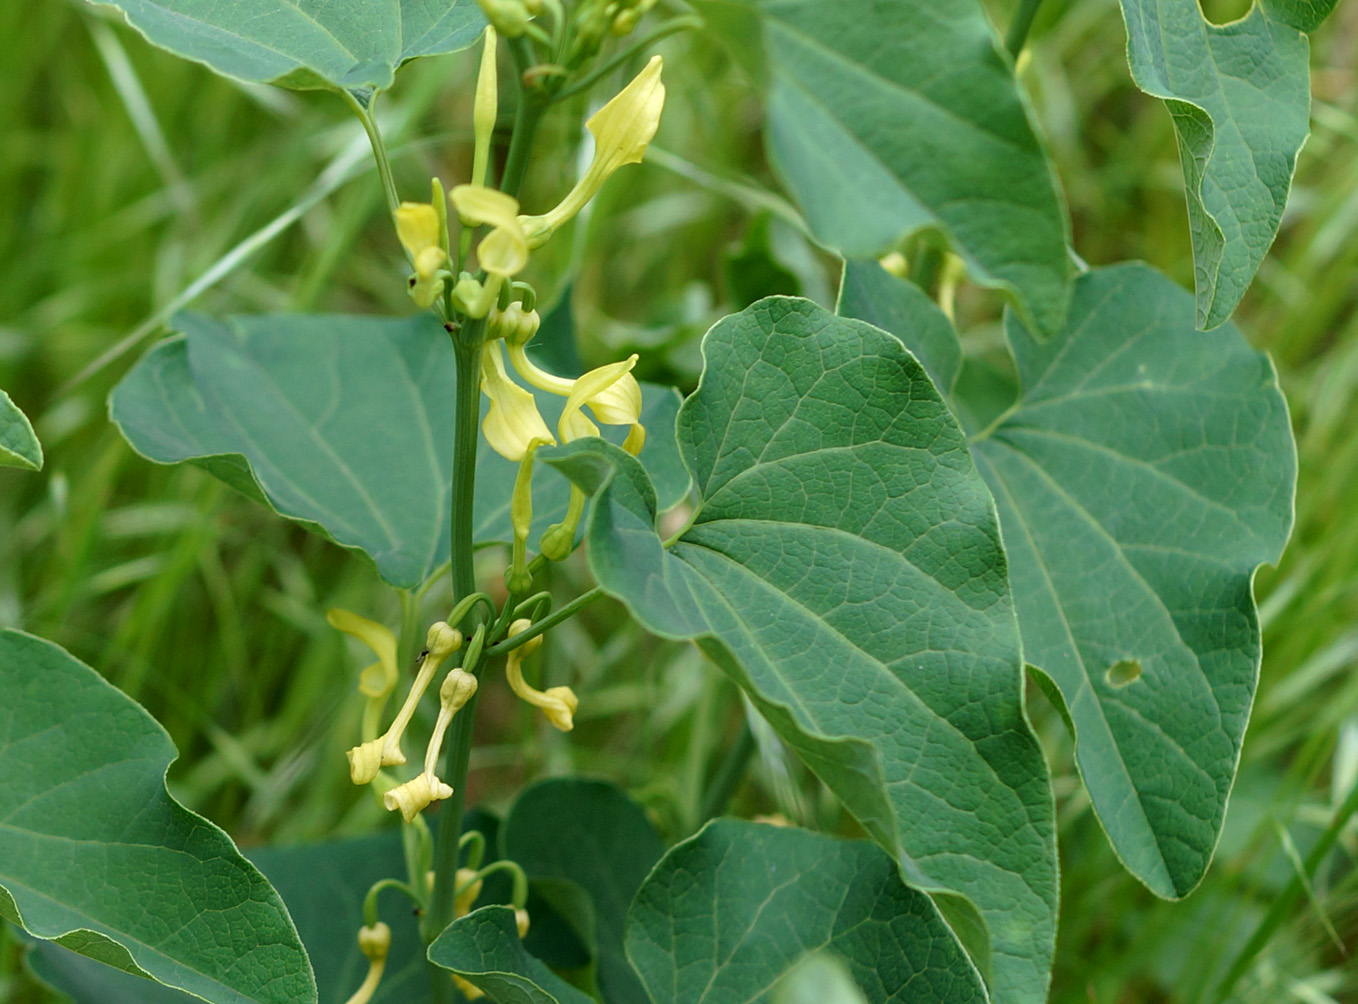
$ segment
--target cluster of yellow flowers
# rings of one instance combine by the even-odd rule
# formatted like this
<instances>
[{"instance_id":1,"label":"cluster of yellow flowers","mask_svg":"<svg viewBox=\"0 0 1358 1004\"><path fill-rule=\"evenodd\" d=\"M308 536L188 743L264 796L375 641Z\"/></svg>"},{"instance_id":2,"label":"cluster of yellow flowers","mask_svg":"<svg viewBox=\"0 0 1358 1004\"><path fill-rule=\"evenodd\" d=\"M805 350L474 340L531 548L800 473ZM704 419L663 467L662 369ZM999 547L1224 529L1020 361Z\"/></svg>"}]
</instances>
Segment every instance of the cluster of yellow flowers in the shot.
<instances>
[{"instance_id":1,"label":"cluster of yellow flowers","mask_svg":"<svg viewBox=\"0 0 1358 1004\"><path fill-rule=\"evenodd\" d=\"M538 328L538 315L513 299L501 310L502 291L527 264L531 251L543 245L563 225L571 219L598 193L609 176L621 166L640 162L658 126L665 96L661 57L655 56L627 86L586 122L596 144L591 165L563 200L545 215L520 215L517 199L478 183L455 186L448 196L464 226L490 228L476 249L483 280L464 273L451 290L453 306L467 318L487 318L488 343L482 354L482 388L491 405L482 428L489 446L508 459L519 463L537 447L558 442L541 416L532 393L510 379L499 343L504 341L512 367L529 386L567 398L556 432L562 442L599 434L599 428L581 412L587 406L600 423L632 427L624 447L638 453L645 441L640 419L642 396L632 372L637 356L593 370L572 381L536 367L524 349ZM415 268L411 290L417 303L428 307L442 294L446 277L446 217L442 204L405 202L396 211L397 233ZM494 57L488 49L483 66Z\"/></svg>"}]
</instances>

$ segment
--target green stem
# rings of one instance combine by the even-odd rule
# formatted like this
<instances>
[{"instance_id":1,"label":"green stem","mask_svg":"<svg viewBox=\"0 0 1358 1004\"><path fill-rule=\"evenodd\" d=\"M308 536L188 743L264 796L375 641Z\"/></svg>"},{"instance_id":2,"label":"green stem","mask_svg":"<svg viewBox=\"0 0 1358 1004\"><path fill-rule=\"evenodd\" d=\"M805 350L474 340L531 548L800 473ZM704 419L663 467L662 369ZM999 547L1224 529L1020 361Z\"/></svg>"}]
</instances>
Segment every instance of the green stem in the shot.
<instances>
[{"instance_id":1,"label":"green stem","mask_svg":"<svg viewBox=\"0 0 1358 1004\"><path fill-rule=\"evenodd\" d=\"M365 102L348 90L341 93L361 122L368 137L388 206L389 213L394 213L400 202L387 152L373 112L376 99L375 93Z\"/></svg>"},{"instance_id":2,"label":"green stem","mask_svg":"<svg viewBox=\"0 0 1358 1004\"><path fill-rule=\"evenodd\" d=\"M503 655L549 630L578 612L604 595L602 588L596 587L570 601L557 611L518 634L506 639L491 647L486 653L487 659Z\"/></svg>"},{"instance_id":3,"label":"green stem","mask_svg":"<svg viewBox=\"0 0 1358 1004\"><path fill-rule=\"evenodd\" d=\"M455 602L476 591L473 557L472 521L480 410L480 360L486 323L484 319L470 320L453 337L456 364L455 417L451 520L451 560ZM454 718L448 737L443 777L455 793L441 804L434 860L435 882L421 932L426 943L430 943L454 920L455 874L459 864L465 794L477 700L475 695ZM531 59L531 47L525 57L524 46L511 44L510 49L519 68L520 102L500 189L515 196L521 186L543 108L528 97L522 83L523 59ZM452 986L446 971L431 965L432 1004L447 1004L452 998ZM487 659L484 653L475 663L462 668L478 676Z\"/></svg>"},{"instance_id":4,"label":"green stem","mask_svg":"<svg viewBox=\"0 0 1358 1004\"><path fill-rule=\"evenodd\" d=\"M1019 6L1009 27L1005 41L1006 48L1014 59L1018 58L1024 47L1038 9L1041 4L1042 0L1020 0Z\"/></svg>"},{"instance_id":5,"label":"green stem","mask_svg":"<svg viewBox=\"0 0 1358 1004\"><path fill-rule=\"evenodd\" d=\"M525 177L533 141L545 108L521 88L520 93L520 107L500 184L500 190L517 198Z\"/></svg>"},{"instance_id":6,"label":"green stem","mask_svg":"<svg viewBox=\"0 0 1358 1004\"><path fill-rule=\"evenodd\" d=\"M756 741L747 718L743 718L741 732L734 746L730 748L722 761L705 793L700 812L700 821L705 822L723 812L740 783L757 748Z\"/></svg>"}]
</instances>

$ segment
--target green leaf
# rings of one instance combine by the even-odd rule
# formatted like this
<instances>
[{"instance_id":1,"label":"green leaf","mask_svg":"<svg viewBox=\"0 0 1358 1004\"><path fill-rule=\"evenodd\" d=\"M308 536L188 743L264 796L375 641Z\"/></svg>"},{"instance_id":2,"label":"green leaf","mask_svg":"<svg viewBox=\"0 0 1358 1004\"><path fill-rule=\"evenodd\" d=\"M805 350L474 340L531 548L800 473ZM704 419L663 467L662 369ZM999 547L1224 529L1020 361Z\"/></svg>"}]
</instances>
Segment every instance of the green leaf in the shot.
<instances>
[{"instance_id":1,"label":"green leaf","mask_svg":"<svg viewBox=\"0 0 1358 1004\"><path fill-rule=\"evenodd\" d=\"M342 1002L362 983L369 965L357 946L356 935L362 920L362 900L370 886L380 879L405 873L399 830L376 835L312 845L258 849L247 855L279 892L289 910L315 969L320 1001ZM50 943L37 943L27 956L30 966L41 979L80 1004L187 1004L195 998L109 969ZM379 915L392 929L392 944L384 976L370 1004L406 1004L427 995L429 976L417 922L406 899L389 891L379 898Z\"/></svg>"},{"instance_id":2,"label":"green leaf","mask_svg":"<svg viewBox=\"0 0 1358 1004\"><path fill-rule=\"evenodd\" d=\"M1197 0L1121 0L1128 36L1128 59L1135 82L1144 92L1165 99L1178 135L1184 173L1194 256L1198 327L1211 328L1223 323L1239 303L1278 231L1299 152L1309 133L1309 42L1301 28L1316 26L1334 5L1330 0L1258 0L1245 18L1217 27L1203 18Z\"/></svg>"},{"instance_id":3,"label":"green leaf","mask_svg":"<svg viewBox=\"0 0 1358 1004\"><path fill-rule=\"evenodd\" d=\"M272 0L109 0L150 43L236 79L305 88L386 89L392 84L396 67L410 58L454 52L473 43L486 25L475 0L310 0L282 3Z\"/></svg>"},{"instance_id":4,"label":"green leaf","mask_svg":"<svg viewBox=\"0 0 1358 1004\"><path fill-rule=\"evenodd\" d=\"M1023 388L1017 404L974 439L974 453L999 505L1027 659L1057 682L1077 731L1077 760L1103 825L1127 867L1161 897L1183 896L1202 878L1218 839L1255 687L1261 646L1251 581L1259 563L1277 561L1291 529L1296 460L1287 411L1272 365L1229 325L1211 333L1195 332L1191 296L1143 264L1094 271L1078 280L1067 332L1040 344L1012 317L1007 330Z\"/></svg>"},{"instance_id":5,"label":"green leaf","mask_svg":"<svg viewBox=\"0 0 1358 1004\"><path fill-rule=\"evenodd\" d=\"M565 982L525 950L518 934L513 908L506 906L486 906L454 921L431 945L428 954L430 960L471 982L499 1004L594 1004L593 999Z\"/></svg>"},{"instance_id":6,"label":"green leaf","mask_svg":"<svg viewBox=\"0 0 1358 1004\"><path fill-rule=\"evenodd\" d=\"M598 982L604 1000L611 1004L645 1004L647 998L624 953L623 937L627 911L638 888L664 852L664 845L641 808L613 784L594 780L551 779L532 786L520 794L506 820L502 837L504 856L518 862L532 880L547 879L571 883L584 891L591 905L594 931L578 931L583 940L595 940L598 948Z\"/></svg>"},{"instance_id":7,"label":"green leaf","mask_svg":"<svg viewBox=\"0 0 1358 1004\"><path fill-rule=\"evenodd\" d=\"M43 467L43 455L41 446L28 419L3 390L0 390L0 466L18 467L36 471Z\"/></svg>"},{"instance_id":8,"label":"green leaf","mask_svg":"<svg viewBox=\"0 0 1358 1004\"><path fill-rule=\"evenodd\" d=\"M25 633L0 631L0 692L6 696L0 715L0 915L40 938L49 939L110 965L182 989L217 1004L317 1002L316 986L303 946L278 895L217 826L179 806L165 790L165 772L177 753L167 735L141 707L57 646Z\"/></svg>"},{"instance_id":9,"label":"green leaf","mask_svg":"<svg viewBox=\"0 0 1358 1004\"><path fill-rule=\"evenodd\" d=\"M836 313L866 321L898 337L911 348L939 390L946 396L952 394L962 363L961 346L950 320L925 292L913 283L890 274L875 261L845 261Z\"/></svg>"},{"instance_id":10,"label":"green leaf","mask_svg":"<svg viewBox=\"0 0 1358 1004\"><path fill-rule=\"evenodd\" d=\"M771 990L810 950L825 949L843 959L870 1004L986 1002L982 981L928 897L902 884L893 861L872 843L837 839L801 830L719 819L666 855L639 892L628 918L627 950L655 1004L706 1004L769 1000Z\"/></svg>"},{"instance_id":11,"label":"green leaf","mask_svg":"<svg viewBox=\"0 0 1358 1004\"><path fill-rule=\"evenodd\" d=\"M1064 317L1069 281L1067 216L1046 154L1031 121L1027 104L981 5L973 0L944 3L928 0L694 0L712 28L748 63L766 97L766 143L770 159L818 239L850 258L871 258L895 247L908 235L925 228L943 232L979 283L1004 290L1044 332L1055 332Z\"/></svg>"},{"instance_id":12,"label":"green leaf","mask_svg":"<svg viewBox=\"0 0 1358 1004\"><path fill-rule=\"evenodd\" d=\"M1042 756L1023 712L1020 644L993 503L969 456L962 432L918 362L890 335L861 322L838 318L807 301L774 298L718 323L704 339L704 377L679 414L678 438L700 495L692 526L666 549L655 532L655 497L642 469L619 450L592 439L541 454L589 490L601 490L588 533L589 560L597 581L657 634L695 640L742 686L780 735L837 794L918 888L960 894L978 907L989 931L994 999L1002 1004L1045 1000L1055 927L1056 877L1052 797Z\"/></svg>"},{"instance_id":13,"label":"green leaf","mask_svg":"<svg viewBox=\"0 0 1358 1004\"><path fill-rule=\"evenodd\" d=\"M420 584L448 558L453 408L453 351L440 325L430 316L397 319L333 316L275 316L217 319L185 312L173 322L185 337L158 344L123 380L110 398L111 417L137 452L157 463L193 462L253 498L347 548L369 555L386 581L405 588ZM686 493L688 481L671 432L678 401L672 389L645 386L643 420L651 431L642 456L673 505ZM483 446L477 467L476 538L481 544L511 539L508 508L517 467ZM539 532L564 516L569 488L553 471L534 478L535 527ZM554 426L562 399L542 394L541 407ZM620 442L626 430L610 429L608 434Z\"/></svg>"}]
</instances>

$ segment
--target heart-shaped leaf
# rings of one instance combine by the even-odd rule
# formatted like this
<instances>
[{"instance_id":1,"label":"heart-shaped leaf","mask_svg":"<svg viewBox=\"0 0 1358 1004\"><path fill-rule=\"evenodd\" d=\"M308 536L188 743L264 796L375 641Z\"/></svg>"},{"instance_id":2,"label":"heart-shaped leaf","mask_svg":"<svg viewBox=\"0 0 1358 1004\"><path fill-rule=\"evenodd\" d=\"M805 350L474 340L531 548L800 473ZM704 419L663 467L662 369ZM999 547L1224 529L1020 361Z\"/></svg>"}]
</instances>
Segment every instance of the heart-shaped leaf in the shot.
<instances>
[{"instance_id":1,"label":"heart-shaped leaf","mask_svg":"<svg viewBox=\"0 0 1358 1004\"><path fill-rule=\"evenodd\" d=\"M473 44L486 23L475 0L303 0L284 4L273 0L105 0L122 11L129 23L154 45L207 66L229 78L303 88L388 89L400 64L411 58L452 52Z\"/></svg>"},{"instance_id":2,"label":"heart-shaped leaf","mask_svg":"<svg viewBox=\"0 0 1358 1004\"><path fill-rule=\"evenodd\" d=\"M981 1004L987 999L981 978L927 896L902 884L892 859L868 841L847 841L799 830L720 819L668 853L641 888L627 920L627 951L655 1004L712 1004L769 1000L771 990L812 950L823 949L842 959L869 1004Z\"/></svg>"},{"instance_id":3,"label":"heart-shaped leaf","mask_svg":"<svg viewBox=\"0 0 1358 1004\"><path fill-rule=\"evenodd\" d=\"M1287 411L1272 365L1230 326L1209 333L1195 332L1192 298L1145 265L1097 270L1078 281L1067 331L1040 344L1012 317L1006 329L1022 381L1020 399L1003 417L973 439L973 450L999 504L1027 658L1057 682L1076 729L1078 763L1104 826L1128 868L1162 897L1183 896L1201 880L1217 843L1256 685L1261 639L1251 586L1258 564L1277 562L1291 529L1296 461Z\"/></svg>"},{"instance_id":4,"label":"heart-shaped leaf","mask_svg":"<svg viewBox=\"0 0 1358 1004\"><path fill-rule=\"evenodd\" d=\"M398 320L363 317L276 316L215 319L187 312L174 320L184 337L158 344L121 382L109 400L111 416L135 450L156 463L193 462L285 516L371 558L386 581L403 588L418 585L448 559L453 410L454 356L444 330L428 315ZM673 390L646 385L642 418L651 433L641 454L671 506L685 494L688 482L672 432L678 402ZM483 446L478 459L475 510L478 543L510 540L509 503L517 467ZM541 470L534 482L535 535L564 516L569 488L552 470ZM554 426L562 399L542 393L542 411ZM619 443L625 430L607 430Z\"/></svg>"},{"instance_id":5,"label":"heart-shaped leaf","mask_svg":"<svg viewBox=\"0 0 1358 1004\"><path fill-rule=\"evenodd\" d=\"M1250 585L1258 564L1277 561L1291 526L1295 455L1284 402L1270 363L1229 326L1208 334L1195 331L1192 297L1145 265L1125 265L1092 272L1078 279L1066 331L1040 344L1012 317L1007 330L1021 385L997 408L985 383L959 384L955 407L973 424L973 454L999 502L1027 660L1054 681L1076 732L1077 761L1103 826L1126 866L1160 896L1183 896L1199 882L1216 848L1255 686L1261 639ZM908 323L896 329L911 346L924 328Z\"/></svg>"},{"instance_id":6,"label":"heart-shaped leaf","mask_svg":"<svg viewBox=\"0 0 1358 1004\"><path fill-rule=\"evenodd\" d=\"M113 966L182 989L215 1004L304 1004L317 1001L316 986L304 948L277 893L216 826L178 805L165 790L165 772L177 753L167 735L141 707L56 645L14 630L0 632L0 802L0 915L34 934Z\"/></svg>"},{"instance_id":7,"label":"heart-shaped leaf","mask_svg":"<svg viewBox=\"0 0 1358 1004\"><path fill-rule=\"evenodd\" d=\"M4 391L0 389L0 466L18 467L33 470L40 470L43 464L42 449L30 422Z\"/></svg>"},{"instance_id":8,"label":"heart-shaped leaf","mask_svg":"<svg viewBox=\"0 0 1358 1004\"><path fill-rule=\"evenodd\" d=\"M1206 21L1196 0L1121 0L1128 36L1128 58L1136 84L1145 92L1165 100L1177 131L1185 177L1195 268L1198 325L1207 329L1224 323L1239 303L1278 231L1299 152L1309 133L1310 95L1309 46L1305 31L1318 26L1333 7L1333 0L1257 0L1246 17L1219 27Z\"/></svg>"},{"instance_id":9,"label":"heart-shaped leaf","mask_svg":"<svg viewBox=\"0 0 1358 1004\"><path fill-rule=\"evenodd\" d=\"M475 985L493 1000L516 1004L595 1004L592 998L568 984L525 950L517 929L514 911L511 907L494 905L481 908L453 922L429 947L429 959Z\"/></svg>"},{"instance_id":10,"label":"heart-shaped leaf","mask_svg":"<svg viewBox=\"0 0 1358 1004\"><path fill-rule=\"evenodd\" d=\"M804 300L772 298L718 323L703 340L705 367L699 388L680 410L679 439L700 496L691 527L665 547L656 532L653 490L639 464L597 439L543 452L543 457L599 496L588 534L590 564L598 582L658 635L695 639L744 689L783 738L841 798L917 887L968 898L986 923L994 999L1004 1004L1045 1000L1055 927L1056 877L1052 799L1042 755L1024 715L1019 639L993 502L969 455L963 434L922 368L897 339L864 323L841 319Z\"/></svg>"},{"instance_id":11,"label":"heart-shaped leaf","mask_svg":"<svg viewBox=\"0 0 1358 1004\"><path fill-rule=\"evenodd\" d=\"M981 284L1003 289L1045 333L1059 329L1068 296L1067 220L1053 173L1022 94L981 4L973 0L837 0L695 0L695 6L751 70L766 97L765 139L770 158L817 238L850 258L871 258L895 247L909 234L926 228L942 232Z\"/></svg>"},{"instance_id":12,"label":"heart-shaped leaf","mask_svg":"<svg viewBox=\"0 0 1358 1004\"><path fill-rule=\"evenodd\" d=\"M400 832L391 830L377 835L311 845L257 849L246 855L273 885L287 905L315 969L320 1001L342 1001L361 984L368 971L368 962L357 947L357 930L363 922L362 901L370 886L381 879L405 874ZM35 944L27 959L38 977L80 1004L189 1004L195 999L184 993L149 984L146 980L116 972L48 942ZM392 941L384 976L369 1004L401 1004L420 999L428 991L429 971L416 919L407 901L395 893L385 893L379 900L379 914L392 930Z\"/></svg>"},{"instance_id":13,"label":"heart-shaped leaf","mask_svg":"<svg viewBox=\"0 0 1358 1004\"><path fill-rule=\"evenodd\" d=\"M502 837L504 856L518 862L530 878L572 883L586 894L591 907L594 930L578 932L582 939L591 939L597 944L599 989L607 1004L646 1004L646 996L624 953L623 938L627 911L637 890L663 852L665 846L642 810L614 785L601 781L577 779L550 779L522 791L505 821Z\"/></svg>"}]
</instances>

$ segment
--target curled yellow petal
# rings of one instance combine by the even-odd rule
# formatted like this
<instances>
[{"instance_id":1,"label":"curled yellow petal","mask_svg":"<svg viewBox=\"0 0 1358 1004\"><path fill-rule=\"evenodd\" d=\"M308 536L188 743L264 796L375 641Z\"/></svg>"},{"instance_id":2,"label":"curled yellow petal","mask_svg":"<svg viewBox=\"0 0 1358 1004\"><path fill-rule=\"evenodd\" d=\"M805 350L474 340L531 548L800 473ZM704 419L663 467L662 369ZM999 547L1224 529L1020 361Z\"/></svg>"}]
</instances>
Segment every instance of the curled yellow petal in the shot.
<instances>
[{"instance_id":1,"label":"curled yellow petal","mask_svg":"<svg viewBox=\"0 0 1358 1004\"><path fill-rule=\"evenodd\" d=\"M432 802L451 797L453 789L435 776L424 772L407 782L391 789L383 795L383 804L390 811L400 811L405 822L411 823L418 814Z\"/></svg>"},{"instance_id":2,"label":"curled yellow petal","mask_svg":"<svg viewBox=\"0 0 1358 1004\"><path fill-rule=\"evenodd\" d=\"M440 248L439 219L435 208L427 203L403 202L395 211L394 215L398 238L414 262L424 251Z\"/></svg>"},{"instance_id":3,"label":"curled yellow petal","mask_svg":"<svg viewBox=\"0 0 1358 1004\"><path fill-rule=\"evenodd\" d=\"M454 187L448 195L463 220L470 224L486 224L497 227L515 228L518 224L519 204L515 198L507 194L485 186L462 184Z\"/></svg>"},{"instance_id":4,"label":"curled yellow petal","mask_svg":"<svg viewBox=\"0 0 1358 1004\"><path fill-rule=\"evenodd\" d=\"M585 405L611 389L628 374L638 361L638 356L634 354L625 360L599 367L585 374L576 380L568 397L559 422L558 431L563 442L600 434L596 425L583 415L582 409ZM635 418L628 417L626 421L635 422ZM637 390L639 412L639 386Z\"/></svg>"},{"instance_id":5,"label":"curled yellow petal","mask_svg":"<svg viewBox=\"0 0 1358 1004\"><path fill-rule=\"evenodd\" d=\"M626 372L617 381L589 399L586 403L600 422L611 425L630 425L639 422L642 405L642 395L640 385L630 372Z\"/></svg>"},{"instance_id":6,"label":"curled yellow petal","mask_svg":"<svg viewBox=\"0 0 1358 1004\"><path fill-rule=\"evenodd\" d=\"M482 390L490 400L490 407L482 426L487 443L499 454L514 462L522 461L530 449L537 444L554 444L555 441L540 414L532 394L515 383L507 376L498 343L485 345L482 355Z\"/></svg>"},{"instance_id":7,"label":"curled yellow petal","mask_svg":"<svg viewBox=\"0 0 1358 1004\"><path fill-rule=\"evenodd\" d=\"M661 80L664 59L659 55L654 55L636 77L587 121L586 126L594 136L596 144L595 160L606 176L622 165L642 162L647 146L657 131L665 99L665 88Z\"/></svg>"}]
</instances>

